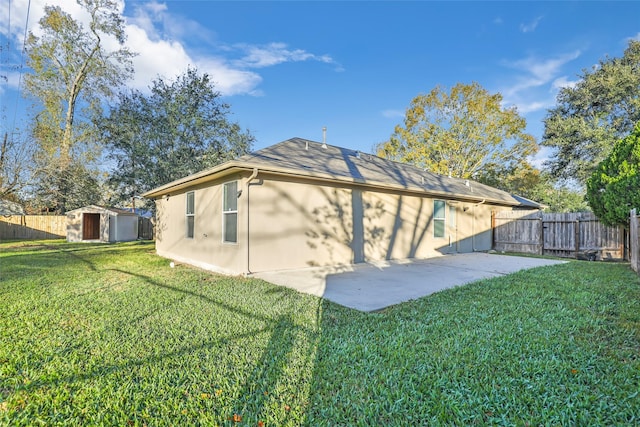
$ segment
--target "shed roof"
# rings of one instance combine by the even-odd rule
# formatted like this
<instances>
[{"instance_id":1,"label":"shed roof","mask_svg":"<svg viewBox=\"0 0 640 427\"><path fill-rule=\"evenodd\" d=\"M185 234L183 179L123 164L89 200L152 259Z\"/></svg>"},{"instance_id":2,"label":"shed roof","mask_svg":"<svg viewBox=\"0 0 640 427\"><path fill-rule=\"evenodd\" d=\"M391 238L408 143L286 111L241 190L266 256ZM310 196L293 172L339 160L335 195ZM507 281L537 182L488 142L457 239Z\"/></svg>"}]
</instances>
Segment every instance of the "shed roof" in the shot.
<instances>
[{"instance_id":1,"label":"shed roof","mask_svg":"<svg viewBox=\"0 0 640 427\"><path fill-rule=\"evenodd\" d=\"M137 216L137 214L130 211L130 209L126 209L110 207L106 207L95 205L89 205L69 211L67 211L67 214L72 213L84 212L95 213L109 213L115 215L120 215Z\"/></svg>"},{"instance_id":2,"label":"shed roof","mask_svg":"<svg viewBox=\"0 0 640 427\"><path fill-rule=\"evenodd\" d=\"M292 138L206 170L172 182L145 193L145 197L155 198L186 187L218 178L239 169L257 169L261 171L362 185L399 191L408 191L472 201L487 201L512 206L541 207L538 203L522 198L516 198L507 192L470 180L448 177L424 170L414 166L349 149L298 138Z\"/></svg>"}]
</instances>

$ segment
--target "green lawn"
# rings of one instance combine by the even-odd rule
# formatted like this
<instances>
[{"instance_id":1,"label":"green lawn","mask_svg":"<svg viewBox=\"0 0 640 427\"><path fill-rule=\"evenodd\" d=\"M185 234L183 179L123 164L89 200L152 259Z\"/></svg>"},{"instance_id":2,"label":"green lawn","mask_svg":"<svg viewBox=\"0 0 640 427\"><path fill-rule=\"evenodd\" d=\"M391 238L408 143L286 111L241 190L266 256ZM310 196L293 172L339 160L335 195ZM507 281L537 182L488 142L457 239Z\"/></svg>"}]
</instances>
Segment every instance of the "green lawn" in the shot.
<instances>
[{"instance_id":1,"label":"green lawn","mask_svg":"<svg viewBox=\"0 0 640 427\"><path fill-rule=\"evenodd\" d=\"M170 269L168 261L155 256L152 243L102 245L37 242L0 244L0 425L147 425L308 426L337 425L640 425L640 282L626 264L577 262L536 269L445 291L377 313L362 313L254 279L223 277L184 266Z\"/></svg>"}]
</instances>

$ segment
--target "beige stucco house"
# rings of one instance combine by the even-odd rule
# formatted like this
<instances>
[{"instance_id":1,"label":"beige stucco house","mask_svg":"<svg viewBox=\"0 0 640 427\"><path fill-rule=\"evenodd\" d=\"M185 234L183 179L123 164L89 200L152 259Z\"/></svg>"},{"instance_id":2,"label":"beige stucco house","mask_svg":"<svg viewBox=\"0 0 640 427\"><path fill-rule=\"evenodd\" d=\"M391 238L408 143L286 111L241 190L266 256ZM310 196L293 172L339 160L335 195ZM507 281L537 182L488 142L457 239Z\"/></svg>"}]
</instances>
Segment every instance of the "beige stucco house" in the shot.
<instances>
[{"instance_id":1,"label":"beige stucco house","mask_svg":"<svg viewBox=\"0 0 640 427\"><path fill-rule=\"evenodd\" d=\"M473 181L451 178L361 152L297 138L293 138L149 191L143 196L155 199L157 208L156 247L159 255L181 262L228 274L242 274L317 266L340 265L379 260L432 257L448 253L490 250L492 245L491 215L493 210L538 209L538 204Z\"/></svg>"}]
</instances>

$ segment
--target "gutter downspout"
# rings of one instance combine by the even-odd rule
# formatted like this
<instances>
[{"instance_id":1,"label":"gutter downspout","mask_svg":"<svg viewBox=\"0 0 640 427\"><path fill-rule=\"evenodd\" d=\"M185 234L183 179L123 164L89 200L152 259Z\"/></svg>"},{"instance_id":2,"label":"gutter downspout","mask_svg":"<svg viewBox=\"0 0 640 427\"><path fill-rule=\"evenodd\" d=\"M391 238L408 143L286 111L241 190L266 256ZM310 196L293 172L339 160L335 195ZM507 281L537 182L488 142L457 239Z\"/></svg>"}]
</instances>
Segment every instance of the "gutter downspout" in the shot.
<instances>
[{"instance_id":1,"label":"gutter downspout","mask_svg":"<svg viewBox=\"0 0 640 427\"><path fill-rule=\"evenodd\" d=\"M476 207L486 202L486 199L483 199L482 201L473 205L473 209L472 226L472 252L476 252L475 243L475 227L476 211Z\"/></svg>"},{"instance_id":2,"label":"gutter downspout","mask_svg":"<svg viewBox=\"0 0 640 427\"><path fill-rule=\"evenodd\" d=\"M258 168L254 168L252 173L247 180L246 185L247 190L246 215L247 219L246 228L246 271L245 275L251 275L250 264L250 204L249 200L251 182L257 177L258 173Z\"/></svg>"}]
</instances>

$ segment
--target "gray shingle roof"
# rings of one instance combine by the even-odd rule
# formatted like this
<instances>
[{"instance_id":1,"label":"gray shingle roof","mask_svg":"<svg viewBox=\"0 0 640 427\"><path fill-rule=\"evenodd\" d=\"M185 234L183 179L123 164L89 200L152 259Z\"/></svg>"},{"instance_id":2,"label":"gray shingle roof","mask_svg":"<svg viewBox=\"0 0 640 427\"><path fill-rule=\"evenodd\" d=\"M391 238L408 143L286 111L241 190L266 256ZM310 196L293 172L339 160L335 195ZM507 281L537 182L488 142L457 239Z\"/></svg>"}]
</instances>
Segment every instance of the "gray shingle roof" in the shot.
<instances>
[{"instance_id":1,"label":"gray shingle roof","mask_svg":"<svg viewBox=\"0 0 640 427\"><path fill-rule=\"evenodd\" d=\"M514 206L541 207L536 203L520 197L517 198L506 192L471 180L452 178L426 171L414 166L389 160L354 150L328 145L300 138L293 138L240 157L236 162L249 164L255 167L276 167L298 172L302 174L319 174L339 178L353 179L355 182L374 185L386 185L435 194L446 194L459 198L500 202Z\"/></svg>"},{"instance_id":2,"label":"gray shingle roof","mask_svg":"<svg viewBox=\"0 0 640 427\"><path fill-rule=\"evenodd\" d=\"M508 206L538 208L542 205L523 198L517 198L504 191L470 180L452 178L423 170L417 167L385 159L369 154L299 138L292 138L233 160L169 183L144 193L143 197L154 198L169 194L173 191L180 190L218 178L239 169L245 170L258 169L263 173L267 172L285 175L308 177L313 179L337 181L349 184L357 184L394 191L408 191L446 198L479 202L485 201Z\"/></svg>"}]
</instances>

